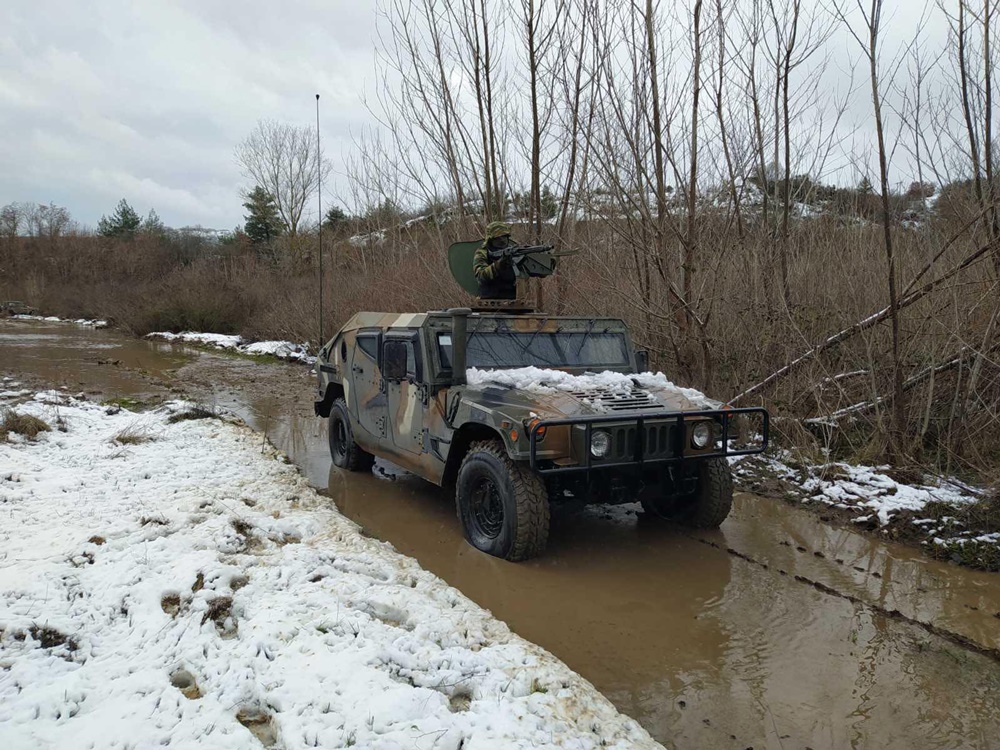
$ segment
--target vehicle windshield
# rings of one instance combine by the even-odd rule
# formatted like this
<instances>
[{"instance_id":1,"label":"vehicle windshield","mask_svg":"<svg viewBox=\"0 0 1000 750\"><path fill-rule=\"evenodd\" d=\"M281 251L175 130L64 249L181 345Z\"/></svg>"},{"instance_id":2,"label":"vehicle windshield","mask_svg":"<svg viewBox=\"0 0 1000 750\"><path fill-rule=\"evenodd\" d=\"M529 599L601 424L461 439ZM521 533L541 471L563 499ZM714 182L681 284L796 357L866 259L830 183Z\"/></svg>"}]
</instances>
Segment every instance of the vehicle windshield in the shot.
<instances>
[{"instance_id":1,"label":"vehicle windshield","mask_svg":"<svg viewBox=\"0 0 1000 750\"><path fill-rule=\"evenodd\" d=\"M513 368L531 366L542 368L565 367L599 369L628 366L629 362L625 334L619 333L577 331L569 332L530 332L489 331L469 333L466 365L482 369L497 368ZM439 338L442 362L450 367L451 337L446 335Z\"/></svg>"}]
</instances>

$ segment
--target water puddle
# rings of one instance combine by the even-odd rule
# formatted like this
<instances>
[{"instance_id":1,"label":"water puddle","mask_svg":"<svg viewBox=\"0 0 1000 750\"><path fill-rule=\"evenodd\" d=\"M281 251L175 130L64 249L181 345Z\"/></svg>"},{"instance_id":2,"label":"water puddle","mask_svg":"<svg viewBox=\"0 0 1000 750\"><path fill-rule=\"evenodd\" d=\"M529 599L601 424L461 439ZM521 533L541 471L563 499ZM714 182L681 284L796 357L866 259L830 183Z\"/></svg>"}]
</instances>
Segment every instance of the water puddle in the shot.
<instances>
[{"instance_id":1,"label":"water puddle","mask_svg":"<svg viewBox=\"0 0 1000 750\"><path fill-rule=\"evenodd\" d=\"M358 476L330 468L324 423L312 416L313 379L305 368L174 349L68 326L57 337L22 346L17 364L8 364L8 339L0 338L0 371L37 368L45 347L45 376L75 368L98 387L124 388L101 379L106 370L79 357L82 342L115 343L145 362L147 388L180 384L202 400L238 414L287 453L317 488L370 535L388 541L581 673L669 748L942 748L991 746L1000 731L1000 662L955 643L963 637L986 649L1000 649L1000 576L973 572L924 558L914 550L823 523L812 513L749 495L738 495L733 514L718 532L694 533L648 521L634 507L560 508L553 514L550 547L543 558L515 565L480 554L462 540L451 498L437 488L377 462L375 473ZM947 633L938 635L915 623L928 623Z\"/></svg>"}]
</instances>

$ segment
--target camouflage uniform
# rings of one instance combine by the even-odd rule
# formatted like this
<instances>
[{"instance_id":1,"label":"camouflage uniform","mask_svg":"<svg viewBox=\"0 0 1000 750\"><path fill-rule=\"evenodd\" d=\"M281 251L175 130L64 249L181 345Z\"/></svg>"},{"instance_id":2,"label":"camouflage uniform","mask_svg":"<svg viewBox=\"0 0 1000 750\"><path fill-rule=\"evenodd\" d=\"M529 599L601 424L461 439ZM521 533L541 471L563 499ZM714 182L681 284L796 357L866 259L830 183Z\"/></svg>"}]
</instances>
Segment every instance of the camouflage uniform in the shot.
<instances>
[{"instance_id":1,"label":"camouflage uniform","mask_svg":"<svg viewBox=\"0 0 1000 750\"><path fill-rule=\"evenodd\" d=\"M491 222L486 229L486 236L482 245L476 250L473 260L473 270L477 280L493 280L497 278L502 266L509 265L509 260L501 259L490 263L488 252L488 245L491 240L510 236L510 227L502 222Z\"/></svg>"},{"instance_id":2,"label":"camouflage uniform","mask_svg":"<svg viewBox=\"0 0 1000 750\"><path fill-rule=\"evenodd\" d=\"M510 234L510 227L504 222L491 222L486 229L486 236L482 245L476 250L473 260L473 271L480 285L480 297L486 298L513 299L516 295L516 279L510 259L505 257L491 262L489 256L489 245L505 247ZM495 240L501 241L490 243Z\"/></svg>"}]
</instances>

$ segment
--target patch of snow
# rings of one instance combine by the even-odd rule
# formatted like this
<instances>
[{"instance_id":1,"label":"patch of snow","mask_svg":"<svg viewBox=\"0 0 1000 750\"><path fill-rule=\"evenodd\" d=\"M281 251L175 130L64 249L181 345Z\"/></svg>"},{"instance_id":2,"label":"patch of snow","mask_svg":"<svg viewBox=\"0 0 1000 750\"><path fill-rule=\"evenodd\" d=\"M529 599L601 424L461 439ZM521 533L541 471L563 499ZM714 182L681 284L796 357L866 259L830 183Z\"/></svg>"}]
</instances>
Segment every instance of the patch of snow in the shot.
<instances>
[{"instance_id":1,"label":"patch of snow","mask_svg":"<svg viewBox=\"0 0 1000 750\"><path fill-rule=\"evenodd\" d=\"M273 356L280 359L299 362L310 365L315 363L316 357L309 355L305 344L297 344L287 341L266 341L247 343L240 336L211 333L193 332L172 333L168 332L154 332L147 334L146 338L162 340L173 343L187 343L247 354Z\"/></svg>"},{"instance_id":2,"label":"patch of snow","mask_svg":"<svg viewBox=\"0 0 1000 750\"><path fill-rule=\"evenodd\" d=\"M791 210L794 215L800 218L806 219L813 218L825 215L825 211L807 203L801 202L793 202L791 208Z\"/></svg>"},{"instance_id":3,"label":"patch of snow","mask_svg":"<svg viewBox=\"0 0 1000 750\"><path fill-rule=\"evenodd\" d=\"M107 328L109 324L108 320L98 319L94 320L88 319L65 319L54 316L44 316L24 314L17 314L10 317L16 320L27 320L43 322L48 322L69 323L82 326L98 328Z\"/></svg>"},{"instance_id":4,"label":"patch of snow","mask_svg":"<svg viewBox=\"0 0 1000 750\"><path fill-rule=\"evenodd\" d=\"M978 499L972 488L953 482L943 482L926 476L922 484L914 485L898 482L886 474L888 466L874 467L837 462L804 466L797 470L790 467L787 462L799 463L788 451L779 451L776 455L745 457L729 460L738 476L752 477L759 473L770 474L797 485L803 492L803 499L854 510L876 516L880 525L887 525L892 517L902 511L920 512L931 501L957 506L974 502Z\"/></svg>"},{"instance_id":5,"label":"patch of snow","mask_svg":"<svg viewBox=\"0 0 1000 750\"><path fill-rule=\"evenodd\" d=\"M310 364L314 363L316 358L309 355L305 344L294 344L288 341L260 341L240 347L240 350L248 354L257 355L267 355L286 360L297 361Z\"/></svg>"},{"instance_id":6,"label":"patch of snow","mask_svg":"<svg viewBox=\"0 0 1000 750\"><path fill-rule=\"evenodd\" d=\"M511 633L507 626L389 545L364 536L270 447L262 454L260 436L246 427L213 419L168 423L180 402L139 416L47 392L20 408L51 423L59 416L68 431L43 433L38 440L0 445L0 747L184 747L245 748L259 744L238 717L265 727L279 747L486 748L659 748L636 722L619 714L590 684L544 650ZM154 439L122 447L111 439L126 428L140 429Z\"/></svg>"},{"instance_id":7,"label":"patch of snow","mask_svg":"<svg viewBox=\"0 0 1000 750\"><path fill-rule=\"evenodd\" d=\"M386 233L383 229L369 233L354 235L349 238L348 242L351 246L358 247L364 247L370 245L380 245L386 240Z\"/></svg>"},{"instance_id":8,"label":"patch of snow","mask_svg":"<svg viewBox=\"0 0 1000 750\"><path fill-rule=\"evenodd\" d=\"M171 342L187 343L213 347L224 350L237 350L243 341L240 336L211 333L191 332L174 333L168 332L153 332L146 335L146 338L159 339Z\"/></svg>"}]
</instances>

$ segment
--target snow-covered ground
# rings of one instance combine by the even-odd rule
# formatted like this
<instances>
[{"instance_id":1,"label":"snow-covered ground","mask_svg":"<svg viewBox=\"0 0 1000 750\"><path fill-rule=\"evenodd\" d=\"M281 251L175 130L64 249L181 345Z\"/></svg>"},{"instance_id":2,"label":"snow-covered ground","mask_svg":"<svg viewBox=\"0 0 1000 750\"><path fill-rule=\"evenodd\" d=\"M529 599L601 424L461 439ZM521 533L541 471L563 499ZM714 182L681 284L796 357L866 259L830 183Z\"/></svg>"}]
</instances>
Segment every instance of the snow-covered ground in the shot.
<instances>
[{"instance_id":1,"label":"snow-covered ground","mask_svg":"<svg viewBox=\"0 0 1000 750\"><path fill-rule=\"evenodd\" d=\"M178 401L144 414L106 408L47 391L17 409L44 419L54 428L32 442L14 435L0 446L0 748L147 748L164 745L198 748L299 747L431 748L658 747L634 721L621 715L591 685L545 651L512 634L504 624L387 544L365 537L251 429L213 419L170 421L188 407Z\"/></svg>"},{"instance_id":2,"label":"snow-covered ground","mask_svg":"<svg viewBox=\"0 0 1000 750\"><path fill-rule=\"evenodd\" d=\"M306 345L293 343L288 341L264 341L247 343L240 336L213 333L191 332L174 333L168 332L154 332L147 334L147 338L156 339L172 342L187 343L252 355L265 355L311 365L315 363L316 358L308 354Z\"/></svg>"},{"instance_id":3,"label":"snow-covered ground","mask_svg":"<svg viewBox=\"0 0 1000 750\"><path fill-rule=\"evenodd\" d=\"M900 482L889 475L892 471L888 465L875 467L839 462L808 463L791 451L775 448L766 454L730 459L735 475L749 488L757 492L760 481L777 480L788 498L819 504L850 513L853 522L883 529L901 518L913 525L928 543L941 547L974 542L1000 546L1000 533L987 533L955 523L963 511L982 499L987 490L968 486L956 479L943 479L927 476L915 483Z\"/></svg>"}]
</instances>

